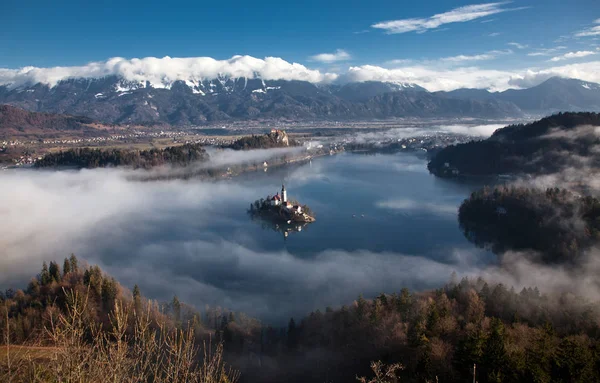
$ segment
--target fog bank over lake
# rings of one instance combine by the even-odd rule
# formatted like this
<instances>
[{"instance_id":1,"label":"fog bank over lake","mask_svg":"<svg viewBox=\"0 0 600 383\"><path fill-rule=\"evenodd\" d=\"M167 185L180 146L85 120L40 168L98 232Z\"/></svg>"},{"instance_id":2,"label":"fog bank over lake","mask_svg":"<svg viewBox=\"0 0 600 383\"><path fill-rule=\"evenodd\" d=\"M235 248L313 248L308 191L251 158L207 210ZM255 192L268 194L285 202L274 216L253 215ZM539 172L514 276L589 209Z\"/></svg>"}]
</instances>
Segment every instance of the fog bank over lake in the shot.
<instances>
[{"instance_id":1,"label":"fog bank over lake","mask_svg":"<svg viewBox=\"0 0 600 383\"><path fill-rule=\"evenodd\" d=\"M2 174L3 184L12 186L0 192L3 205L0 243L6 254L0 263L4 272L0 277L1 287L25 286L29 278L40 270L42 261L61 260L72 252L91 263L96 263L128 288L138 283L144 295L158 300L170 300L174 294L201 309L207 304L246 312L268 321L281 322L317 309L349 303L361 293L368 297L383 292L394 292L405 286L420 289L441 286L453 272L476 273L496 259L491 254L475 248L465 239L458 226L457 209L464 198L481 185L438 179L427 172L425 159L412 154L365 155L347 153L314 159L310 163L244 174L233 179L217 181L185 180L138 182L129 180L129 171L105 169L58 172L25 171ZM316 222L287 237L250 219L246 212L251 202L280 190L284 182L290 197L310 206L316 215Z\"/></svg>"}]
</instances>

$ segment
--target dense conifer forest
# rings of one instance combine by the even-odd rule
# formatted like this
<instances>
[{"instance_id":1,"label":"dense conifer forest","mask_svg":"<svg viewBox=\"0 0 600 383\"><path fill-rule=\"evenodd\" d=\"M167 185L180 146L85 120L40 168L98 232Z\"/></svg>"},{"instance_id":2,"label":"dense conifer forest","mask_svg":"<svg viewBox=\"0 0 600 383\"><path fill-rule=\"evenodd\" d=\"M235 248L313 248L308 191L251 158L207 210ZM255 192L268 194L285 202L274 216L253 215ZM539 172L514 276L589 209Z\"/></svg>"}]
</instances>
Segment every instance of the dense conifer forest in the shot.
<instances>
[{"instance_id":1,"label":"dense conifer forest","mask_svg":"<svg viewBox=\"0 0 600 383\"><path fill-rule=\"evenodd\" d=\"M283 131L274 132L262 135L253 135L240 138L227 147L234 150L243 150L262 149L279 148L299 145L299 143L294 140L289 138L287 134Z\"/></svg>"},{"instance_id":2,"label":"dense conifer forest","mask_svg":"<svg viewBox=\"0 0 600 383\"><path fill-rule=\"evenodd\" d=\"M498 130L488 139L450 146L439 151L430 162L428 167L431 172L439 176L474 175L479 176L505 174L546 174L558 172L566 168L586 166L600 168L600 152L594 148L600 144L600 137L596 131L600 123L600 113L560 113L529 124L512 125Z\"/></svg>"},{"instance_id":3,"label":"dense conifer forest","mask_svg":"<svg viewBox=\"0 0 600 383\"><path fill-rule=\"evenodd\" d=\"M198 161L208 161L208 155L202 145L198 144L184 144L184 145L168 147L163 149L135 150L115 149L106 149L76 148L49 154L36 162L36 167L42 168L47 167L66 167L89 168L127 166L135 168L142 168L147 169L152 167L164 165L185 166Z\"/></svg>"},{"instance_id":4,"label":"dense conifer forest","mask_svg":"<svg viewBox=\"0 0 600 383\"><path fill-rule=\"evenodd\" d=\"M485 188L474 193L459 207L459 221L465 236L479 246L491 248L494 252L501 253L508 250L532 250L538 253L544 262L563 263L573 263L583 252L600 241L600 201L596 198L578 195L566 190L557 188L544 190L514 187L500 187L495 189Z\"/></svg>"}]
</instances>

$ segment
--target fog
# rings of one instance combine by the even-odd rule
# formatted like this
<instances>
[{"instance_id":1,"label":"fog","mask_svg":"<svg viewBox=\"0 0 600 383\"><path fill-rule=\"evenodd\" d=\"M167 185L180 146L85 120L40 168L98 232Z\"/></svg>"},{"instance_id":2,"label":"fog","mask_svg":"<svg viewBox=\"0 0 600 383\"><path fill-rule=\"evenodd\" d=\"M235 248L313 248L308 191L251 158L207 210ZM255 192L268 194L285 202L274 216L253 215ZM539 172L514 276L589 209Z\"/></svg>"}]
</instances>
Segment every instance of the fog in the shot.
<instances>
[{"instance_id":1,"label":"fog","mask_svg":"<svg viewBox=\"0 0 600 383\"><path fill-rule=\"evenodd\" d=\"M272 323L282 324L291 316L302 316L313 310L349 304L360 294L369 297L384 292L396 292L404 286L419 290L443 286L454 270L459 276L482 277L517 287L537 285L542 291L571 290L591 299L600 299L596 275L600 270L598 251L592 250L576 268L544 267L516 254L505 254L500 265L494 262L494 255L466 244L442 248L436 257L399 251L372 244L372 248L341 249L334 247L299 255L284 245L266 248L259 238L239 224L248 220L239 207L270 192L274 186L252 176L220 181L174 180L139 182L134 180L147 172L115 169L97 169L76 171L7 171L0 173L0 252L0 288L24 288L30 277L39 272L43 261L61 260L72 253L89 263L98 265L128 288L137 283L147 297L165 301L177 294L180 299L201 309L207 304L245 312ZM331 183L341 188L368 189L381 173L374 174L372 179L363 179L373 169L401 180L411 174L442 184L448 193L457 186L447 181L437 181L424 171L425 161L411 156L373 156L341 155L291 170L287 176L294 187L317 183L316 194L320 192L320 185ZM413 215L430 214L442 220L420 221L419 230L428 231L432 242L440 241L439 221L457 228L456 213L461 193L467 195L469 191L457 191L452 199L426 200L416 184L406 188L411 193L397 191L387 198L378 198L360 202L384 213ZM222 152L223 158L214 157L217 164L225 164L258 159L226 157L228 152ZM333 173L324 165L347 160L344 172ZM378 218L367 217L353 221L375 229ZM411 233L391 232L399 244ZM352 236L334 229L330 235ZM334 195L332 204L346 205ZM527 181L541 184L542 178Z\"/></svg>"},{"instance_id":2,"label":"fog","mask_svg":"<svg viewBox=\"0 0 600 383\"><path fill-rule=\"evenodd\" d=\"M373 143L391 141L395 141L401 139L437 134L460 135L472 136L481 139L486 138L492 135L494 131L507 125L505 124L444 124L440 125L434 125L427 127L411 127L411 126L386 130L374 131L356 134L348 138L349 142L360 143Z\"/></svg>"}]
</instances>

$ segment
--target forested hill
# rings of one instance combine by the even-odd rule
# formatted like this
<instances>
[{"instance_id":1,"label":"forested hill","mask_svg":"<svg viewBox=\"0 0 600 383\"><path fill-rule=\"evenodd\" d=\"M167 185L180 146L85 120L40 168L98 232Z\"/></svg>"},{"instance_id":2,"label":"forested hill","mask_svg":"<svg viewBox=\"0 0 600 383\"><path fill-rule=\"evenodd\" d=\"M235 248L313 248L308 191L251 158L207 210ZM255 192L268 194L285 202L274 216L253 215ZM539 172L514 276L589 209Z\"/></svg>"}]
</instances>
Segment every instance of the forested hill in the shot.
<instances>
[{"instance_id":1,"label":"forested hill","mask_svg":"<svg viewBox=\"0 0 600 383\"><path fill-rule=\"evenodd\" d=\"M299 145L299 143L294 140L289 138L286 132L282 130L273 130L272 132L262 135L253 135L240 138L227 147L234 150L243 150L262 149L279 148Z\"/></svg>"},{"instance_id":2,"label":"forested hill","mask_svg":"<svg viewBox=\"0 0 600 383\"><path fill-rule=\"evenodd\" d=\"M600 167L600 151L596 150L600 142L600 113L560 113L526 125L513 125L497 130L489 139L450 146L440 150L428 165L430 171L439 176L518 174L547 174L557 172L568 167L580 167L584 161L586 166Z\"/></svg>"},{"instance_id":3,"label":"forested hill","mask_svg":"<svg viewBox=\"0 0 600 383\"><path fill-rule=\"evenodd\" d=\"M78 133L90 133L101 134L103 131L93 128L90 124L95 122L87 117L81 117L59 114L32 112L8 105L0 105L0 137L33 136L49 136L61 132L65 132L73 134Z\"/></svg>"},{"instance_id":4,"label":"forested hill","mask_svg":"<svg viewBox=\"0 0 600 383\"><path fill-rule=\"evenodd\" d=\"M76 148L49 154L37 161L35 165L40 168L49 167L66 167L89 168L106 167L127 166L135 168L143 168L147 169L152 167L164 165L185 166L198 161L202 162L207 161L209 157L202 145L198 144L185 144L180 146L175 146L159 149L142 150L110 149L105 150L86 148Z\"/></svg>"},{"instance_id":5,"label":"forested hill","mask_svg":"<svg viewBox=\"0 0 600 383\"><path fill-rule=\"evenodd\" d=\"M592 197L579 196L563 189L548 189L544 191L534 189L510 187L492 189L486 188L473 193L459 208L459 222L467 238L479 246L488 247L499 254L509 250L534 251L544 262L557 263L574 263L581 254L600 242L600 201Z\"/></svg>"},{"instance_id":6,"label":"forested hill","mask_svg":"<svg viewBox=\"0 0 600 383\"><path fill-rule=\"evenodd\" d=\"M12 360L0 344L0 375L16 383L36 381L99 381L111 377L110 381L163 382L184 382L166 378L185 363L187 383L234 382L234 376L223 365L223 359L207 356L213 368L202 370L204 354L197 355L189 351L206 339L224 343L224 359L240 371L243 382L338 383L355 381L357 375L371 377L370 362L379 359L386 364L399 363L404 367L399 373L402 382L467 382L473 380L473 364L477 365L476 378L477 382L600 382L600 340L598 307L571 293L546 295L534 286L517 290L501 284L489 284L481 279L453 279L439 290L414 293L407 289L369 299L361 297L347 306L313 312L283 328L267 326L240 313L207 308L203 315L174 297L170 303L159 305L143 298L137 285L130 293L96 266L85 266L74 255L61 265L55 262L43 265L39 274L32 278L26 289L0 292L0 337L11 342ZM37 345L31 360L18 356L18 345ZM45 379L30 380L36 373ZM161 360L148 366L147 360ZM79 367L65 370L65 365ZM397 382L391 378L380 382Z\"/></svg>"}]
</instances>

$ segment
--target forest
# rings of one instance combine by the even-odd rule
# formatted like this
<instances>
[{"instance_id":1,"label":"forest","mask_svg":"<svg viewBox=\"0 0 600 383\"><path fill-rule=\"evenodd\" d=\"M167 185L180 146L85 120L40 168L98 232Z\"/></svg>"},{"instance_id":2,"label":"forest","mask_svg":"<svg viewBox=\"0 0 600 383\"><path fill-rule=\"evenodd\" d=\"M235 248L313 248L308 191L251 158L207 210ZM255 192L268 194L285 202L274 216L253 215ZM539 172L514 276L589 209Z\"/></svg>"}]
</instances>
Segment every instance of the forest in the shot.
<instances>
[{"instance_id":1,"label":"forest","mask_svg":"<svg viewBox=\"0 0 600 383\"><path fill-rule=\"evenodd\" d=\"M226 147L235 150L245 150L262 149L279 148L299 145L299 143L294 140L289 138L287 134L283 131L277 131L261 135L254 135L242 137Z\"/></svg>"},{"instance_id":2,"label":"forest","mask_svg":"<svg viewBox=\"0 0 600 383\"><path fill-rule=\"evenodd\" d=\"M597 149L600 139L595 127L600 126L600 113L559 113L528 124L512 125L499 129L488 139L449 146L439 151L431 160L428 165L429 170L437 176L448 177L459 175L481 176L505 174L544 174L555 173L569 167L580 167L584 165L596 168L600 167L600 153Z\"/></svg>"},{"instance_id":3,"label":"forest","mask_svg":"<svg viewBox=\"0 0 600 383\"><path fill-rule=\"evenodd\" d=\"M170 302L159 303L145 299L136 284L130 292L96 266L89 266L72 255L62 263L45 264L24 290L8 290L0 294L0 333L5 344L0 350L0 373L17 382L73 381L78 377L127 381L160 382L247 382L349 382L359 377L372 382L371 364L380 375L389 375L376 382L472 382L474 370L478 382L588 382L600 380L600 306L572 294L544 294L535 287L516 290L510 286L488 283L480 278L449 276L449 283L435 290L416 293L406 289L368 299L362 297L341 307L315 311L303 318L291 319L286 327L273 327L245 315L218 308L206 308L202 313L173 297ZM7 353L20 345L28 345L36 354L26 356ZM173 371L180 371L185 378L174 378Z\"/></svg>"},{"instance_id":4,"label":"forest","mask_svg":"<svg viewBox=\"0 0 600 383\"><path fill-rule=\"evenodd\" d=\"M487 247L500 254L508 250L534 250L543 262L573 264L583 253L600 240L600 202L597 198L579 195L565 189L551 188L543 190L511 186L504 186L491 189L487 187L475 192L460 205L459 212L459 223L466 237L480 247Z\"/></svg>"},{"instance_id":5,"label":"forest","mask_svg":"<svg viewBox=\"0 0 600 383\"><path fill-rule=\"evenodd\" d=\"M147 169L157 166L167 165L178 166L185 166L198 161L208 161L208 155L201 144L196 144L188 143L180 146L173 146L162 149L137 150L115 149L108 149L76 148L48 154L36 162L35 166L39 168L54 167L66 167L89 168L125 166Z\"/></svg>"}]
</instances>

